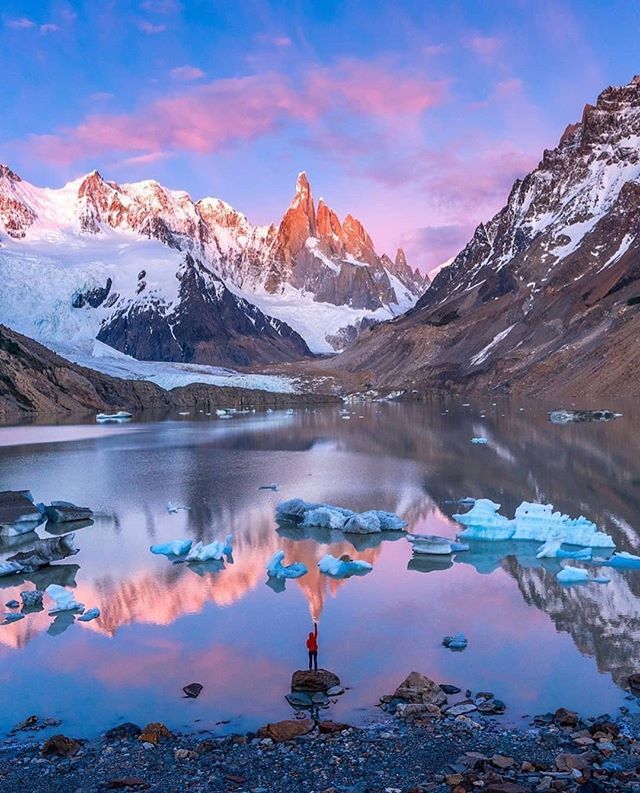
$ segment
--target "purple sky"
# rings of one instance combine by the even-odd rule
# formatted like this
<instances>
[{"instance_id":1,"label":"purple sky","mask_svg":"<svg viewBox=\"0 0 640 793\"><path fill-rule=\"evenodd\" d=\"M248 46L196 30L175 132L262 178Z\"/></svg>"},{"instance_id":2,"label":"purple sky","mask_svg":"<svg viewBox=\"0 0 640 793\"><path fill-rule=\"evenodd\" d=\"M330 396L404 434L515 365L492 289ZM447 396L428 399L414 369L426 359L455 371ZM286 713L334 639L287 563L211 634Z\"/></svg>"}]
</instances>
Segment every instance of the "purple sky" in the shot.
<instances>
[{"instance_id":1,"label":"purple sky","mask_svg":"<svg viewBox=\"0 0 640 793\"><path fill-rule=\"evenodd\" d=\"M372 2L215 2L203 0L4 0L0 9L0 64L3 76L0 158L29 181L55 187L96 167L108 178L124 182L153 177L173 188L185 189L195 198L218 195L259 223L278 221L290 199L298 170L307 170L316 198L322 196L341 215L351 212L363 221L380 249L392 252L399 243L406 247L410 263L427 270L461 250L477 224L503 206L513 180L536 165L544 148L555 146L562 131L607 84L626 83L639 68L636 57L640 15L637 2L489 0Z\"/></svg>"}]
</instances>

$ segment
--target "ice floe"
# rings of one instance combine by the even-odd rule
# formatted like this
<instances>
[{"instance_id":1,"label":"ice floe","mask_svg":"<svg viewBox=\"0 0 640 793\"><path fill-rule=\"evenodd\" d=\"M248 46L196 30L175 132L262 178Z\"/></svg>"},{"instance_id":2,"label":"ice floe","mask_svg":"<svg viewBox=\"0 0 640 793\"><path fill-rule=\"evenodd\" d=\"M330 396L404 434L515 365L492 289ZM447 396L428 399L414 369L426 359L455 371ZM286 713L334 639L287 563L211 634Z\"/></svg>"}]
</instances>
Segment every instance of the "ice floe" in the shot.
<instances>
[{"instance_id":1,"label":"ice floe","mask_svg":"<svg viewBox=\"0 0 640 793\"><path fill-rule=\"evenodd\" d=\"M167 505L167 511L171 514L175 514L181 511L190 511L191 507L180 505L174 505L172 501L169 501Z\"/></svg>"},{"instance_id":2,"label":"ice floe","mask_svg":"<svg viewBox=\"0 0 640 793\"><path fill-rule=\"evenodd\" d=\"M267 565L267 573L270 578L287 579L292 579L299 578L307 574L308 570L304 564L299 562L288 565L283 565L285 553L282 549L273 554Z\"/></svg>"},{"instance_id":3,"label":"ice floe","mask_svg":"<svg viewBox=\"0 0 640 793\"><path fill-rule=\"evenodd\" d=\"M585 569L567 566L557 573L556 577L559 582L564 584L581 583L591 582L604 584L609 583L610 579L603 576L591 577Z\"/></svg>"},{"instance_id":4,"label":"ice floe","mask_svg":"<svg viewBox=\"0 0 640 793\"><path fill-rule=\"evenodd\" d=\"M276 519L281 520L298 521L302 528L321 528L341 530L346 533L363 534L369 534L387 531L405 531L407 523L394 513L378 510L371 510L359 513L348 509L327 504L307 502L299 498L295 498L278 504L276 508Z\"/></svg>"},{"instance_id":5,"label":"ice floe","mask_svg":"<svg viewBox=\"0 0 640 793\"><path fill-rule=\"evenodd\" d=\"M87 622L91 621L100 617L100 609L96 607L86 610L82 615L78 617L78 621L83 622Z\"/></svg>"},{"instance_id":6,"label":"ice floe","mask_svg":"<svg viewBox=\"0 0 640 793\"><path fill-rule=\"evenodd\" d=\"M553 512L553 505L522 502L515 512L515 517L510 519L499 514L500 505L488 499L478 499L467 513L454 514L453 518L466 527L459 536L464 539L487 540L531 540L545 542L551 538L560 539L566 544L599 548L615 548L614 540L608 535L599 531L596 525L583 516L572 518L559 512Z\"/></svg>"},{"instance_id":7,"label":"ice floe","mask_svg":"<svg viewBox=\"0 0 640 793\"><path fill-rule=\"evenodd\" d=\"M483 437L474 437L471 439L471 443L475 445L487 445L488 441L487 438Z\"/></svg>"},{"instance_id":8,"label":"ice floe","mask_svg":"<svg viewBox=\"0 0 640 793\"><path fill-rule=\"evenodd\" d=\"M83 604L76 601L73 593L64 587L57 584L50 584L45 591L48 596L54 601L54 608L49 610L49 614L55 614L60 612L73 611L78 611L83 612L85 608Z\"/></svg>"},{"instance_id":9,"label":"ice floe","mask_svg":"<svg viewBox=\"0 0 640 793\"><path fill-rule=\"evenodd\" d=\"M355 575L363 575L371 571L373 568L371 564L363 560L353 560L347 555L337 558L328 553L318 561L318 567L320 572L335 578L346 578Z\"/></svg>"},{"instance_id":10,"label":"ice floe","mask_svg":"<svg viewBox=\"0 0 640 793\"><path fill-rule=\"evenodd\" d=\"M442 641L443 646L454 651L462 651L467 647L468 641L463 633L458 633L451 636L445 636Z\"/></svg>"},{"instance_id":11,"label":"ice floe","mask_svg":"<svg viewBox=\"0 0 640 793\"><path fill-rule=\"evenodd\" d=\"M100 413L96 415L96 420L98 423L119 422L123 422L131 420L132 414L126 411L119 411L112 414Z\"/></svg>"},{"instance_id":12,"label":"ice floe","mask_svg":"<svg viewBox=\"0 0 640 793\"><path fill-rule=\"evenodd\" d=\"M563 540L562 536L552 536L537 550L536 559L544 559L548 558L565 559L590 560L592 557L592 548L583 548L573 551L569 551L562 549Z\"/></svg>"},{"instance_id":13,"label":"ice floe","mask_svg":"<svg viewBox=\"0 0 640 793\"><path fill-rule=\"evenodd\" d=\"M463 543L459 543L451 539L434 535L423 535L411 534L407 536L407 540L411 543L413 552L419 554L449 555L455 552L468 550L469 546Z\"/></svg>"},{"instance_id":14,"label":"ice floe","mask_svg":"<svg viewBox=\"0 0 640 793\"><path fill-rule=\"evenodd\" d=\"M161 544L155 544L150 547L150 552L157 555L176 556L182 556L186 554L191 550L192 544L192 540L188 539L176 540Z\"/></svg>"},{"instance_id":15,"label":"ice floe","mask_svg":"<svg viewBox=\"0 0 640 793\"><path fill-rule=\"evenodd\" d=\"M614 568L629 569L636 569L640 568L640 557L627 552L617 552L608 560L601 564Z\"/></svg>"},{"instance_id":16,"label":"ice floe","mask_svg":"<svg viewBox=\"0 0 640 793\"><path fill-rule=\"evenodd\" d=\"M227 535L224 543L218 540L215 540L209 544L205 545L200 541L191 547L185 558L185 562L205 562L213 560L220 561L232 553L232 535Z\"/></svg>"}]
</instances>

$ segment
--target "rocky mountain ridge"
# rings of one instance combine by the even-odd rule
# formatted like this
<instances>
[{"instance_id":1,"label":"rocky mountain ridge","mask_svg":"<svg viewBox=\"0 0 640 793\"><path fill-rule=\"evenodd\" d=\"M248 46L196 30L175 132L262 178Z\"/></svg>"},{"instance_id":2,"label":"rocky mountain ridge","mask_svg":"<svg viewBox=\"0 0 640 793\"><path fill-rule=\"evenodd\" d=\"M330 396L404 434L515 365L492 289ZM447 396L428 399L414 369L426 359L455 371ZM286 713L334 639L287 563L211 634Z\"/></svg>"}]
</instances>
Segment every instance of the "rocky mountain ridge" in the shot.
<instances>
[{"instance_id":1,"label":"rocky mountain ridge","mask_svg":"<svg viewBox=\"0 0 640 793\"><path fill-rule=\"evenodd\" d=\"M337 362L340 367L372 383L419 388L483 389L535 393L547 390L585 395L640 388L640 354L635 341L640 324L638 315L640 300L640 76L624 86L605 88L594 105L586 105L580 122L568 126L555 150L546 150L537 168L513 186L506 205L490 222L479 224L472 239L448 267L440 271L417 305L404 316L369 331Z\"/></svg>"},{"instance_id":2,"label":"rocky mountain ridge","mask_svg":"<svg viewBox=\"0 0 640 793\"><path fill-rule=\"evenodd\" d=\"M238 325L254 324L258 332L251 336L280 335L277 354L272 354L270 345L257 344L248 362L291 360L309 354L305 344L296 338L296 331L308 341L314 351L325 352L355 336L364 318L370 324L390 317L413 305L429 281L408 266L401 249L394 260L376 253L371 238L360 222L348 214L342 222L322 199L316 208L306 174L298 176L294 198L278 226L257 226L220 199L207 198L194 202L186 192L170 190L153 181L122 185L105 180L97 170L55 191L32 186L6 166L0 166L0 272L15 278L17 286L34 254L59 261L68 292L58 295L61 302L85 313L98 308L80 296L86 293L100 294L110 282L111 297L99 303L99 338L132 356L176 360L223 364L244 362L243 357L224 354ZM178 351L172 342L155 342L154 329L139 343L122 340L122 316L147 316L153 303L153 328L163 325L167 336L172 314L189 320L191 309L176 292L173 276L182 284L181 272L190 262L243 302L230 327L214 322L207 324L199 313L192 324L200 324L204 335L192 338ZM142 261L123 267L121 254L124 245L131 246L138 238L160 242L167 253L156 253L161 270ZM19 330L36 336L7 300L1 306L3 320ZM69 267L69 252L82 247L94 266ZM40 329L53 321L46 315L33 323ZM37 266L27 275L36 286L39 275ZM312 306L305 317L300 310L300 301ZM197 356L184 352L187 347L199 348ZM146 273L147 279L135 278L133 270ZM40 332L38 338L46 344L53 340ZM191 303L202 303L190 289ZM116 307L118 316L106 309Z\"/></svg>"}]
</instances>

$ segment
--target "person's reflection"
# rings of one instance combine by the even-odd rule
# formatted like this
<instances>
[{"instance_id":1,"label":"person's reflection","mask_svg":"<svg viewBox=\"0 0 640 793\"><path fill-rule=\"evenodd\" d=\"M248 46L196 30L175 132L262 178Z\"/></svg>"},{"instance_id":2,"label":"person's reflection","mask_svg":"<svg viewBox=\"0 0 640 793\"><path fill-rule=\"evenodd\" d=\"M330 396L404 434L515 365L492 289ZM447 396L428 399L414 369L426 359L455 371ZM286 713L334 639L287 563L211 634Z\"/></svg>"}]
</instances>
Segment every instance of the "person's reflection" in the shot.
<instances>
[{"instance_id":1,"label":"person's reflection","mask_svg":"<svg viewBox=\"0 0 640 793\"><path fill-rule=\"evenodd\" d=\"M313 668L316 672L318 669L318 644L317 640L318 634L318 627L316 622L314 622L314 632L309 632L306 644L308 652L308 665L309 671Z\"/></svg>"}]
</instances>

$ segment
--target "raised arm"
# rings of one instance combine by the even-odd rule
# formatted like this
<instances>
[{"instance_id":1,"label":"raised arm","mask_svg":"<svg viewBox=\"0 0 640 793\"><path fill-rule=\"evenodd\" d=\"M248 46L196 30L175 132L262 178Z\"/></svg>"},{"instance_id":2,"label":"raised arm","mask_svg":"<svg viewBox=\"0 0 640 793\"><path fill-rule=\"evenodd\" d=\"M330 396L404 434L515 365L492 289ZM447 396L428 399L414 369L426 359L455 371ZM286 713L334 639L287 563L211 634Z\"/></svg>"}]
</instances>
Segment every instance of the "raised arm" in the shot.
<instances>
[{"instance_id":1,"label":"raised arm","mask_svg":"<svg viewBox=\"0 0 640 793\"><path fill-rule=\"evenodd\" d=\"M317 639L318 636L318 628L317 623L314 622L314 634Z\"/></svg>"}]
</instances>

